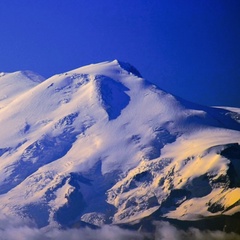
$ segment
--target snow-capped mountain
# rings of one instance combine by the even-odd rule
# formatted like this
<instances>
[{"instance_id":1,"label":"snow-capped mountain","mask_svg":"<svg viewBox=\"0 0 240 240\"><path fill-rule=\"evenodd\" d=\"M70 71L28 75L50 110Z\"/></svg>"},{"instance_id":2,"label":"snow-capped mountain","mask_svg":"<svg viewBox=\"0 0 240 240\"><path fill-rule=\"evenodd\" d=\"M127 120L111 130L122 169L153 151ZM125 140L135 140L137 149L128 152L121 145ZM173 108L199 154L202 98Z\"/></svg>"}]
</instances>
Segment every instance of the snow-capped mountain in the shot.
<instances>
[{"instance_id":1,"label":"snow-capped mountain","mask_svg":"<svg viewBox=\"0 0 240 240\"><path fill-rule=\"evenodd\" d=\"M0 213L8 215L16 215L34 220L38 227L53 225L69 226L75 223L88 223L99 226L105 224L131 224L149 216L162 217L181 220L193 220L222 215L230 216L240 213L240 108L218 108L200 106L171 95L143 79L139 72L130 65L116 60L87 66L45 79L31 72L1 73L0 81Z\"/></svg>"}]
</instances>

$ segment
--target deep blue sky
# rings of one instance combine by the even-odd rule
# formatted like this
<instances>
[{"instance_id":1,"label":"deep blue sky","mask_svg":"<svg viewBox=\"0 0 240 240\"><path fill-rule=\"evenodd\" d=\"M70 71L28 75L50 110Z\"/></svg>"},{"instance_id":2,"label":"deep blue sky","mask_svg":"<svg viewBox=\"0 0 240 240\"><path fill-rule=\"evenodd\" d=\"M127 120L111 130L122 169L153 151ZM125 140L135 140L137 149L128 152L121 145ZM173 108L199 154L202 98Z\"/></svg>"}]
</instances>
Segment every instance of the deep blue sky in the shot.
<instances>
[{"instance_id":1,"label":"deep blue sky","mask_svg":"<svg viewBox=\"0 0 240 240\"><path fill-rule=\"evenodd\" d=\"M240 0L234 0L100 0L0 0L0 71L9 72L28 69L39 73L46 77L73 69L87 64L116 59L128 62L135 66L146 79L156 84L167 91L194 102L207 105L217 105L240 106Z\"/></svg>"}]
</instances>

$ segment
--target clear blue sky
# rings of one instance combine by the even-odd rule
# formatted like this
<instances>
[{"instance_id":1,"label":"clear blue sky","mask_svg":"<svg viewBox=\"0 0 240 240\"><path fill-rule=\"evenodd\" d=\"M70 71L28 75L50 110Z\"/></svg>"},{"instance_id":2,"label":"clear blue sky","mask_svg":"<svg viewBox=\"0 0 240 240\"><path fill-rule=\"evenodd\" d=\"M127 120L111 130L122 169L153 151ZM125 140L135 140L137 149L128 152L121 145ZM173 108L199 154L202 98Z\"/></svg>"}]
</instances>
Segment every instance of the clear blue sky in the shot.
<instances>
[{"instance_id":1,"label":"clear blue sky","mask_svg":"<svg viewBox=\"0 0 240 240\"><path fill-rule=\"evenodd\" d=\"M165 90L188 100L205 105L217 105L240 106L240 0L234 0L83 0L0 0L0 71L10 72L20 70L32 70L41 74L46 77L73 69L87 64L116 59L128 62L135 66L146 79L156 84Z\"/></svg>"}]
</instances>

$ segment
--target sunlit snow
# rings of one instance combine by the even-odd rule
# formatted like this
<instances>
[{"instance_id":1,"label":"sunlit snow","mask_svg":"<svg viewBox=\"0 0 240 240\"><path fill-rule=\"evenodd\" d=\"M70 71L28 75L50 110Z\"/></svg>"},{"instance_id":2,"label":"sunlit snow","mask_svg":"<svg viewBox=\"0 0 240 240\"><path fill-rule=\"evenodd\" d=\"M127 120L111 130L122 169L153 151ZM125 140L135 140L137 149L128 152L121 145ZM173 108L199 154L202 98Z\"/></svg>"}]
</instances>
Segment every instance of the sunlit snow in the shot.
<instances>
[{"instance_id":1,"label":"sunlit snow","mask_svg":"<svg viewBox=\"0 0 240 240\"><path fill-rule=\"evenodd\" d=\"M34 219L36 223L40 227L58 223L67 225L62 216L69 213L66 218L69 224L82 220L94 223L91 216L96 216L96 225L107 223L126 223L138 220L158 211L160 216L181 219L194 219L222 214L231 214L240 211L240 179L239 148L240 141L239 108L219 108L203 107L183 100L167 93L143 79L136 69L130 65L115 61L91 65L53 76L43 81L42 77L29 72L0 74L0 189L1 212L11 215L17 214L23 217Z\"/></svg>"}]
</instances>

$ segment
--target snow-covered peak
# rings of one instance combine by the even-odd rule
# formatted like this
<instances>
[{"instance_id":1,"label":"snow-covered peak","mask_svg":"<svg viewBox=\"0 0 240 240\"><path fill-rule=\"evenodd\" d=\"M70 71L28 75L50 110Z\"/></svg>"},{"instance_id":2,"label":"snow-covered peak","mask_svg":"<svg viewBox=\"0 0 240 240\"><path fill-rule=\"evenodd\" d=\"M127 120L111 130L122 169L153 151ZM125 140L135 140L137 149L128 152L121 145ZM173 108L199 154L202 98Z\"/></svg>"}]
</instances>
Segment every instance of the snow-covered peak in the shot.
<instances>
[{"instance_id":1,"label":"snow-covered peak","mask_svg":"<svg viewBox=\"0 0 240 240\"><path fill-rule=\"evenodd\" d=\"M16 71L18 72L8 73L1 73L0 76L0 109L4 107L8 104L14 100L19 96L30 89L34 87L45 80L44 77L40 76L40 75L30 71Z\"/></svg>"},{"instance_id":2,"label":"snow-covered peak","mask_svg":"<svg viewBox=\"0 0 240 240\"><path fill-rule=\"evenodd\" d=\"M67 73L64 74L79 73L80 73L96 75L103 75L112 78L119 78L119 74L124 74L122 73L128 74L132 74L136 76L141 78L141 75L136 68L131 65L132 64L122 62L118 60L114 60L112 61L108 61L95 64L91 64L83 67L78 68Z\"/></svg>"},{"instance_id":3,"label":"snow-covered peak","mask_svg":"<svg viewBox=\"0 0 240 240\"><path fill-rule=\"evenodd\" d=\"M0 75L0 81L2 81L7 77L8 79L12 79L12 81L21 81L23 82L28 80L31 81L39 83L43 82L45 79L45 78L37 73L36 73L32 71L26 70L21 70L23 71L18 71L10 73L8 72L1 72Z\"/></svg>"},{"instance_id":4,"label":"snow-covered peak","mask_svg":"<svg viewBox=\"0 0 240 240\"><path fill-rule=\"evenodd\" d=\"M41 82L45 81L46 78L45 78L37 73L36 73L32 71L26 70L21 71L17 72L22 75L23 76L24 76L30 80L37 83L41 83Z\"/></svg>"},{"instance_id":5,"label":"snow-covered peak","mask_svg":"<svg viewBox=\"0 0 240 240\"><path fill-rule=\"evenodd\" d=\"M160 216L190 219L196 218L196 211L203 217L239 211L236 194L239 194L239 167L238 158L240 133L239 116L238 111L234 111L200 106L183 100L163 91L159 88L143 79L137 70L129 64L115 61L94 64L56 75L43 81L30 72L19 72L11 74L3 74L0 78L0 95L6 95L8 100L0 111L0 202L6 203L0 206L0 210L7 214L18 214L34 219L39 227L55 223L66 226L78 220L93 222L93 218L98 219L98 224L107 223L125 223L141 219L155 212ZM200 207L191 207L198 202Z\"/></svg>"}]
</instances>

